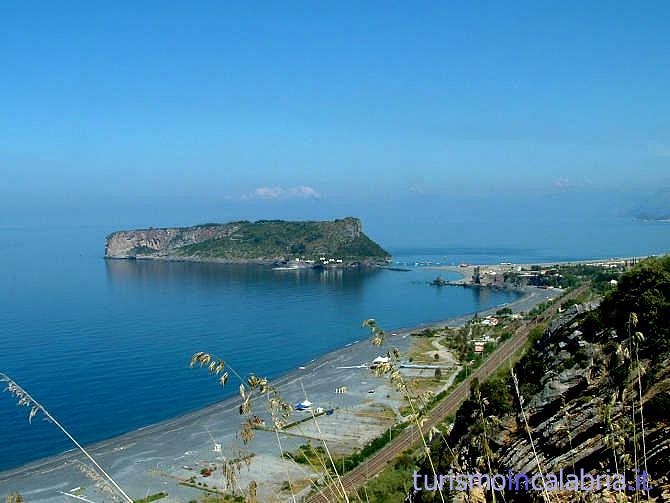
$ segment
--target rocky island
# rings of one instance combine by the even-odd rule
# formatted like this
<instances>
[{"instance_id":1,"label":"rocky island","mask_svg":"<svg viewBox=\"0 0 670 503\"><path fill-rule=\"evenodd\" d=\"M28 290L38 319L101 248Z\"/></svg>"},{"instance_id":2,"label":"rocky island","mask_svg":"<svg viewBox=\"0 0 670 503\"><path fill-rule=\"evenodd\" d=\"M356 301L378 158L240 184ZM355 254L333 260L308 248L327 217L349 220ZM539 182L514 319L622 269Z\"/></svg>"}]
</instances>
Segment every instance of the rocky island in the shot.
<instances>
[{"instance_id":1,"label":"rocky island","mask_svg":"<svg viewBox=\"0 0 670 503\"><path fill-rule=\"evenodd\" d=\"M112 259L143 259L239 263L286 264L291 267L345 267L359 265L384 265L390 258L390 254L363 233L360 219L350 217L332 221L288 221L276 220L242 221L220 224L206 224L189 227L144 229L114 232L106 237L105 257Z\"/></svg>"}]
</instances>

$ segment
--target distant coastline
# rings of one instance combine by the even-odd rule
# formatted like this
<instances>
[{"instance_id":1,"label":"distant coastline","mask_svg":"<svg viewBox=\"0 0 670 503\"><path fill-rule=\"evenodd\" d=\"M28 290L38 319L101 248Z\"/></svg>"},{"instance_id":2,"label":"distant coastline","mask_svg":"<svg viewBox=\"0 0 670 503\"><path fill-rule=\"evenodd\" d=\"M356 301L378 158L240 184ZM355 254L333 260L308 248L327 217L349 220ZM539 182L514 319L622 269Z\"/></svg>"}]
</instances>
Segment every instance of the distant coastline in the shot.
<instances>
[{"instance_id":1,"label":"distant coastline","mask_svg":"<svg viewBox=\"0 0 670 503\"><path fill-rule=\"evenodd\" d=\"M637 215L635 218L641 221L667 222L670 222L670 216L666 215L658 216Z\"/></svg>"},{"instance_id":2,"label":"distant coastline","mask_svg":"<svg viewBox=\"0 0 670 503\"><path fill-rule=\"evenodd\" d=\"M207 263L227 265L252 265L272 267L277 268L283 265L290 265L296 262L279 257L275 259L267 259L263 258L253 259L241 259L208 257L167 255L163 256L155 256L140 255L131 257L122 257L104 256L104 260L121 261L129 260L146 261L196 263ZM388 267L389 261L371 260L360 259L340 263L300 265L296 267L290 267L290 269L333 269L344 268L351 269L368 267L373 268L382 267L391 270L399 270L396 268Z\"/></svg>"}]
</instances>

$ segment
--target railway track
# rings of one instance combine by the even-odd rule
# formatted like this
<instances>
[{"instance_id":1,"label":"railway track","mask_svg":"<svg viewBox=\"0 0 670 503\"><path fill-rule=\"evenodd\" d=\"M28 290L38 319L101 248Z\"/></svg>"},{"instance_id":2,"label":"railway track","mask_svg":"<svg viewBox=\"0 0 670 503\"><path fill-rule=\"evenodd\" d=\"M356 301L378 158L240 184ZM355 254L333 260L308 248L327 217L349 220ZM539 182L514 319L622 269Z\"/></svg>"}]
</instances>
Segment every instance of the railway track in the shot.
<instances>
[{"instance_id":1,"label":"railway track","mask_svg":"<svg viewBox=\"0 0 670 503\"><path fill-rule=\"evenodd\" d=\"M451 393L447 396L432 409L426 415L422 431L427 432L442 422L450 415L455 413L460 405L468 396L471 380L476 377L481 383L499 369L501 365L508 361L525 344L532 329L553 317L558 311L560 303L577 297L587 289L589 285L585 285L555 300L551 306L541 314L517 329L514 335L493 352L469 377L454 388ZM405 451L412 448L422 440L416 425L410 425L389 443L355 468L340 477L339 481L325 487L307 499L307 503L323 503L344 501L343 490L348 494L360 488L369 480L383 471L387 464Z\"/></svg>"}]
</instances>

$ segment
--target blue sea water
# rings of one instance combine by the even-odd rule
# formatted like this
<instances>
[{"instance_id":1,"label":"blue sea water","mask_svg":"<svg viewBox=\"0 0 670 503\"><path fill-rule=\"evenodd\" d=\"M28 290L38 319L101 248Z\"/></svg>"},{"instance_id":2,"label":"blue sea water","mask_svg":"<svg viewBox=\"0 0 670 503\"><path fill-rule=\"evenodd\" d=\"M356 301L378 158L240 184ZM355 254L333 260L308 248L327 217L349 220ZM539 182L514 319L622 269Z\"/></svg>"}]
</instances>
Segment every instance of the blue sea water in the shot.
<instances>
[{"instance_id":1,"label":"blue sea water","mask_svg":"<svg viewBox=\"0 0 670 503\"><path fill-rule=\"evenodd\" d=\"M0 306L0 370L12 376L48 408L84 444L104 439L217 402L227 396L205 374L188 369L189 357L196 351L214 352L224 358L241 373L254 372L274 378L326 352L367 336L360 326L362 320L373 316L385 327L398 328L446 318L514 300L516 294L449 288L437 289L426 285L437 273L419 268L408 272L381 270L358 272L275 271L259 266L133 261L107 261L102 258L105 230L94 227L4 227L0 241ZM9 468L72 448L55 427L39 419L28 425L28 409L17 409L10 394L0 394L0 469Z\"/></svg>"},{"instance_id":2,"label":"blue sea water","mask_svg":"<svg viewBox=\"0 0 670 503\"><path fill-rule=\"evenodd\" d=\"M437 273L417 266L407 273L384 270L360 272L274 271L261 267L206 264L103 260L104 235L120 225L37 224L0 226L0 372L6 372L31 392L85 444L101 440L212 404L227 397L205 374L188 369L189 357L196 351L215 352L243 373L256 372L274 378L326 352L367 336L360 326L361 320L374 316L385 328L400 328L477 311L513 300L515 294L452 288L435 289L426 285ZM515 262L526 263L657 253L670 250L670 224L655 222L638 222L628 219L574 220L557 220L546 226L546 220L469 224L449 220L435 224L436 239L442 239L447 246L430 248L389 248L399 265ZM17 408L8 394L0 394L0 469L7 469L72 447L53 426L39 419L28 425L28 410Z\"/></svg>"}]
</instances>

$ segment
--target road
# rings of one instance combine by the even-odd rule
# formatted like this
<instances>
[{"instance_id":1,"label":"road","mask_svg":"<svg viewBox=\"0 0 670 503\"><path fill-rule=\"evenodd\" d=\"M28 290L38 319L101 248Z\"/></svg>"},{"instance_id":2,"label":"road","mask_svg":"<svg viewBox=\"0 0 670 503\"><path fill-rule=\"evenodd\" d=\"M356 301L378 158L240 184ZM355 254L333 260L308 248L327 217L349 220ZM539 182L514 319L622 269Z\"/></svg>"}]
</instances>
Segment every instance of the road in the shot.
<instances>
[{"instance_id":1,"label":"road","mask_svg":"<svg viewBox=\"0 0 670 503\"><path fill-rule=\"evenodd\" d=\"M468 396L471 380L476 377L481 383L494 373L518 351L526 342L530 332L533 328L555 315L561 303L555 301L549 309L517 329L514 335L489 356L479 368L474 371L470 377L461 383L447 396L427 414L422 430L427 432L442 422L450 415L455 414L461 404ZM405 451L414 447L422 439L415 424L405 429L392 441L354 469L340 477L341 484L328 486L306 500L310 503L324 503L344 500L342 493L343 486L349 494L363 486L366 482L383 471L387 464ZM564 301L577 297L586 290L588 286L583 286L556 300Z\"/></svg>"}]
</instances>

